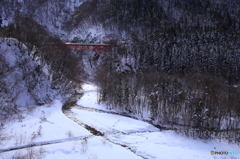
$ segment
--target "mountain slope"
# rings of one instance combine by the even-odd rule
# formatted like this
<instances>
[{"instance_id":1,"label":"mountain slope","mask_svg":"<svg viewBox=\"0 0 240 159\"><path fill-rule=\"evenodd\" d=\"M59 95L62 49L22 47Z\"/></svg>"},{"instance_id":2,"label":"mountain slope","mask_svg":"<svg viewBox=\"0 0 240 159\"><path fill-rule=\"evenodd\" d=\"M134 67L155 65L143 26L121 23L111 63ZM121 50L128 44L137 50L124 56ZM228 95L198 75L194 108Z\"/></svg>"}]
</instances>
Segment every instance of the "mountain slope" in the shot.
<instances>
[{"instance_id":1,"label":"mountain slope","mask_svg":"<svg viewBox=\"0 0 240 159\"><path fill-rule=\"evenodd\" d=\"M1 71L0 80L1 84L0 95L0 102L1 108L0 114L1 119L5 119L5 118L17 113L18 109L30 107L34 105L41 105L52 100L57 97L58 91L52 89L52 82L49 78L49 74L47 66L41 67L41 61L33 58L32 53L24 44L20 42L16 39L10 38L0 38L0 65Z\"/></svg>"}]
</instances>

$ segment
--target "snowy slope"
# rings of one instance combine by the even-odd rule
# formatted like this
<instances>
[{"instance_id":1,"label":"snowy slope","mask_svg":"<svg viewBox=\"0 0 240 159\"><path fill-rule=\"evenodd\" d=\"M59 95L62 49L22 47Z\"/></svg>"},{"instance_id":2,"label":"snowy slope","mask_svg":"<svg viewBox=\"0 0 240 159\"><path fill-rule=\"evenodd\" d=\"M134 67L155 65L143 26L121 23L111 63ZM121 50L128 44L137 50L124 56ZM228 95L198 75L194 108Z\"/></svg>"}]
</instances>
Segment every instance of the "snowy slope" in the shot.
<instances>
[{"instance_id":1,"label":"snowy slope","mask_svg":"<svg viewBox=\"0 0 240 159\"><path fill-rule=\"evenodd\" d=\"M7 117L11 117L11 114L17 114L18 109L26 109L35 105L41 105L50 101L57 97L58 93L57 90L51 89L52 83L48 76L48 71L44 65L38 59L33 57L31 52L24 44L20 42L16 39L10 38L0 38L0 66L1 70L0 79L0 100L1 106L0 111L1 115L0 117L6 119Z\"/></svg>"},{"instance_id":2,"label":"snowy slope","mask_svg":"<svg viewBox=\"0 0 240 159\"><path fill-rule=\"evenodd\" d=\"M76 41L81 42L79 41L92 42L102 42L106 40L106 35L113 34L113 30L105 30L102 24L93 25L90 18L80 24L79 26L72 28L71 24L66 24L73 16L75 9L82 5L86 0L63 0L59 1L51 0L43 1L39 0L33 1L32 0L26 1L20 0L16 1L2 0L0 6L0 13L2 21L0 26L4 27L9 25L9 24L14 22L14 16L20 14L24 15L33 19L39 24L43 26L50 32L55 35L59 37L64 41Z\"/></svg>"},{"instance_id":3,"label":"snowy slope","mask_svg":"<svg viewBox=\"0 0 240 159\"><path fill-rule=\"evenodd\" d=\"M2 26L7 26L14 21L14 16L20 14L25 15L32 18L33 19L38 23L46 27L48 31L66 40L66 37L68 37L68 33L66 32L66 28L64 28L65 24L71 16L76 7L78 7L86 0L63 0L59 1L51 0L44 1L38 0L34 1L28 0L30 1L16 0L12 1L6 0L2 0L0 6L0 13L2 20L2 24L0 24Z\"/></svg>"}]
</instances>

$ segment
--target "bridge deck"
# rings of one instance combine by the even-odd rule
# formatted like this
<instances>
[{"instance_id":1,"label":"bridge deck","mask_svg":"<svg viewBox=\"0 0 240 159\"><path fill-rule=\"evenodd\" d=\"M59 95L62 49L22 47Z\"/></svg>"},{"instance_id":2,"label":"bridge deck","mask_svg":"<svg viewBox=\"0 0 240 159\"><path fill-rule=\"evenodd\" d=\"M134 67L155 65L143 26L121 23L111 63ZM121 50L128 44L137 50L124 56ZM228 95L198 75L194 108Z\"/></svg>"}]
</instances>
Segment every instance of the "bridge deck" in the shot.
<instances>
[{"instance_id":1,"label":"bridge deck","mask_svg":"<svg viewBox=\"0 0 240 159\"><path fill-rule=\"evenodd\" d=\"M71 46L101 46L106 47L111 45L109 44L100 44L86 43L65 43L66 45Z\"/></svg>"},{"instance_id":2,"label":"bridge deck","mask_svg":"<svg viewBox=\"0 0 240 159\"><path fill-rule=\"evenodd\" d=\"M86 43L74 43L66 42L68 43L57 44L51 43L46 44L49 45L66 45L70 47L72 51L73 50L88 50L92 51L105 55L103 52L106 47L111 47L111 44L102 44Z\"/></svg>"}]
</instances>

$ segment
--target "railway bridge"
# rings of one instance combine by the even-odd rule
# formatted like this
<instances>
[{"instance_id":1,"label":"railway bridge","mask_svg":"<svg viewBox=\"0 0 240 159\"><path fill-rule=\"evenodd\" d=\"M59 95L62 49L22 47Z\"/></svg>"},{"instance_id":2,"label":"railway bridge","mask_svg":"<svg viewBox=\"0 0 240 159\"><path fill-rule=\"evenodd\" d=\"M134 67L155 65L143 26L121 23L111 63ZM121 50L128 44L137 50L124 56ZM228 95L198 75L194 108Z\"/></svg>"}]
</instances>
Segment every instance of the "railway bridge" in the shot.
<instances>
[{"instance_id":1,"label":"railway bridge","mask_svg":"<svg viewBox=\"0 0 240 159\"><path fill-rule=\"evenodd\" d=\"M73 50L88 50L96 52L100 54L105 54L103 53L104 51L107 47L111 47L111 45L109 44L102 44L86 43L63 43L66 45L70 47L72 51Z\"/></svg>"}]
</instances>

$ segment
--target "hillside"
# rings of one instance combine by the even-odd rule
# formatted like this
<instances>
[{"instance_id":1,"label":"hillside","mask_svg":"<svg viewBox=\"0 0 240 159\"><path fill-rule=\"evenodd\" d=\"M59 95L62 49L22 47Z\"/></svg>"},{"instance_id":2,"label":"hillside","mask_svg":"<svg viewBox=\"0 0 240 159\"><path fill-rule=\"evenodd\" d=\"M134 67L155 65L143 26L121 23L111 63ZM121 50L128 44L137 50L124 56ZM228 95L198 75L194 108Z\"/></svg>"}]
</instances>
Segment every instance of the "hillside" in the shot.
<instances>
[{"instance_id":1,"label":"hillside","mask_svg":"<svg viewBox=\"0 0 240 159\"><path fill-rule=\"evenodd\" d=\"M0 97L1 109L0 114L1 121L6 120L16 114L21 115L17 113L23 109L32 109L34 105L42 105L56 98L59 93L57 90L52 89L53 83L51 79L49 79L49 71L47 66L41 67L42 63L39 59L33 56L33 52L30 50L22 43L16 39L10 38L0 38L0 55L1 63L0 61L1 73L0 79L1 85Z\"/></svg>"}]
</instances>

